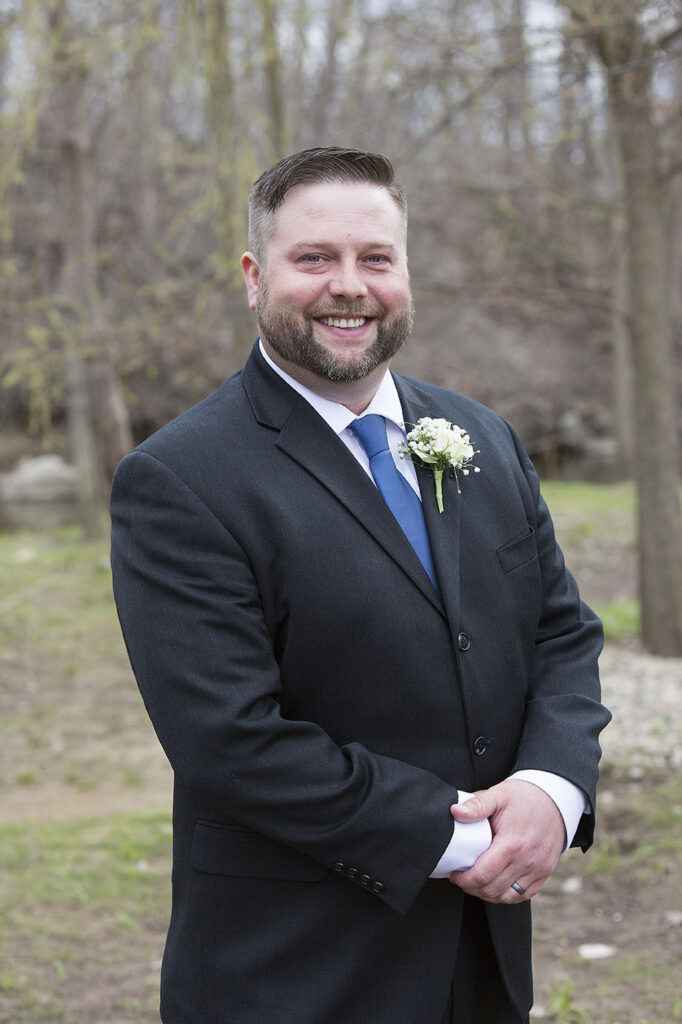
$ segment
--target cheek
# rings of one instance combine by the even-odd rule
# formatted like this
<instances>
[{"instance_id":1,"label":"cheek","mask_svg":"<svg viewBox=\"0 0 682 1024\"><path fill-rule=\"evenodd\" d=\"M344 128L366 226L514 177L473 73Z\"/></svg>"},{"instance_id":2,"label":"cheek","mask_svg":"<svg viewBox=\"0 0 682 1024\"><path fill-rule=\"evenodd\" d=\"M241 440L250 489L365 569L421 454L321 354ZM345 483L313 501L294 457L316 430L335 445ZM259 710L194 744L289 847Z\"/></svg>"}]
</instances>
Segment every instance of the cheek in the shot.
<instances>
[{"instance_id":1,"label":"cheek","mask_svg":"<svg viewBox=\"0 0 682 1024\"><path fill-rule=\"evenodd\" d=\"M376 297L388 310L409 308L411 304L411 293L407 282L394 280L381 283L374 291Z\"/></svg>"},{"instance_id":2,"label":"cheek","mask_svg":"<svg viewBox=\"0 0 682 1024\"><path fill-rule=\"evenodd\" d=\"M324 287L321 283L314 280L293 282L289 287L285 284L278 289L276 294L269 296L271 303L293 309L303 309L318 300L324 291Z\"/></svg>"}]
</instances>

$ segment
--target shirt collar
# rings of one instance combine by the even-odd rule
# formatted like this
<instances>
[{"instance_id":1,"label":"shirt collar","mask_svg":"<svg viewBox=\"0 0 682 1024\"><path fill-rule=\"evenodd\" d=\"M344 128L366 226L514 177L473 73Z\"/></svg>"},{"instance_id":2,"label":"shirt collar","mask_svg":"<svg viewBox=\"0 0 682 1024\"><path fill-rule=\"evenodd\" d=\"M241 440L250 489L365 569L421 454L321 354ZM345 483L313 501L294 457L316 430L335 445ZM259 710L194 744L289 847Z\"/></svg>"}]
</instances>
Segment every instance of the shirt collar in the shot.
<instances>
[{"instance_id":1,"label":"shirt collar","mask_svg":"<svg viewBox=\"0 0 682 1024\"><path fill-rule=\"evenodd\" d=\"M308 402L337 434L348 428L357 417L346 406L323 397L305 386L281 369L270 357L259 339L259 347L261 354L271 368L290 386ZM377 414L385 417L404 431L404 417L398 394L392 375L387 369L369 405L362 415Z\"/></svg>"}]
</instances>

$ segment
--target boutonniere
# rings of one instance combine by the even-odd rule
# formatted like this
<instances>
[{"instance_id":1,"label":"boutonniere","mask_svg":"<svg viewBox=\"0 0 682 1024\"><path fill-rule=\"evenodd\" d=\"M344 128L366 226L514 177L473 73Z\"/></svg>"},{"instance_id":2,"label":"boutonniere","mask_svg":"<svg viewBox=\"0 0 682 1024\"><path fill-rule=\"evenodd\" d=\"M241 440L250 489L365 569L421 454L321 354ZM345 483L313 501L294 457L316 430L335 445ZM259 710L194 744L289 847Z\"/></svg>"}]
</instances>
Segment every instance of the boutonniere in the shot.
<instances>
[{"instance_id":1,"label":"boutonniere","mask_svg":"<svg viewBox=\"0 0 682 1024\"><path fill-rule=\"evenodd\" d=\"M439 513L443 512L442 480L444 471L448 469L454 470L458 493L461 493L458 476L460 470L465 477L473 467L475 473L481 472L479 468L472 465L473 456L480 453L472 445L468 434L457 426L442 418L432 418L426 417L420 419L407 434L406 441L399 446L400 458L408 458L420 465L430 467L434 477L436 497Z\"/></svg>"}]
</instances>

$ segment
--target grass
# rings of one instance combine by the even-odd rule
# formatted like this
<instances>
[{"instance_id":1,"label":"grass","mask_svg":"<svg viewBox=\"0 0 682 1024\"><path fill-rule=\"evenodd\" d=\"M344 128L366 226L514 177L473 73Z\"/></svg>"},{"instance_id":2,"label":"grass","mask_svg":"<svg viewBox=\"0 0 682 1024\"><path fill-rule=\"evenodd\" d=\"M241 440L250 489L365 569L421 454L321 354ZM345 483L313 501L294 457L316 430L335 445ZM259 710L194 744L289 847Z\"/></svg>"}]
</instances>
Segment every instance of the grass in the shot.
<instances>
[{"instance_id":1,"label":"grass","mask_svg":"<svg viewBox=\"0 0 682 1024\"><path fill-rule=\"evenodd\" d=\"M636 495L633 483L622 483L605 485L577 482L548 481L543 483L543 492L553 516L558 539L566 554L568 564L576 573L583 595L602 620L607 641L625 643L636 639L640 631L640 606L635 594Z\"/></svg>"},{"instance_id":2,"label":"grass","mask_svg":"<svg viewBox=\"0 0 682 1024\"><path fill-rule=\"evenodd\" d=\"M0 914L21 924L23 928L43 927L36 913L36 904L59 906L64 913L59 926L64 926L70 908L83 905L115 915L125 913L135 917L144 917L159 910L158 875L148 865L161 863L166 871L170 845L170 824L166 811L143 815L117 815L109 818L65 823L39 823L5 824L0 826Z\"/></svg>"},{"instance_id":3,"label":"grass","mask_svg":"<svg viewBox=\"0 0 682 1024\"><path fill-rule=\"evenodd\" d=\"M636 495L634 485L630 482L623 482L612 484L601 484L582 482L548 480L542 482L542 490L549 507L555 515L558 511L565 516L570 516L588 524L587 528L597 520L601 523L614 517L634 517L636 510Z\"/></svg>"},{"instance_id":4,"label":"grass","mask_svg":"<svg viewBox=\"0 0 682 1024\"><path fill-rule=\"evenodd\" d=\"M682 996L679 971L680 929L666 920L666 913L679 907L679 864L682 857L682 779L649 768L646 781L631 781L627 766L606 768L602 785L613 797L601 805L595 846L584 859L574 852L562 859L546 893L535 900L536 957L544 951L545 959L537 996L552 1024L665 1024L681 1018ZM614 947L613 957L599 961L584 960L578 953L578 945L587 942L605 943ZM561 881L576 874L582 878L581 899L564 893Z\"/></svg>"},{"instance_id":5,"label":"grass","mask_svg":"<svg viewBox=\"0 0 682 1024\"><path fill-rule=\"evenodd\" d=\"M661 781L650 778L645 786L631 787L626 809L607 806L600 809L600 839L585 865L588 874L628 875L631 885L644 885L677 871L682 858L682 777L677 773ZM603 787L609 787L608 771L604 771Z\"/></svg>"},{"instance_id":6,"label":"grass","mask_svg":"<svg viewBox=\"0 0 682 1024\"><path fill-rule=\"evenodd\" d=\"M547 1006L553 1017L553 1024L591 1024L591 1019L585 1011L573 1002L573 984L569 981L559 981L550 988L547 995Z\"/></svg>"},{"instance_id":7,"label":"grass","mask_svg":"<svg viewBox=\"0 0 682 1024\"><path fill-rule=\"evenodd\" d=\"M0 917L4 922L0 938L0 1022L11 1024L68 1019L67 1005L78 1002L80 989L96 987L110 951L124 952L147 966L160 955L167 920L171 825L166 811L60 824L0 825ZM135 999L145 987L135 980L126 998ZM156 1001L156 982L147 995L150 1014ZM91 1019L105 1019L97 1014Z\"/></svg>"},{"instance_id":8,"label":"grass","mask_svg":"<svg viewBox=\"0 0 682 1024\"><path fill-rule=\"evenodd\" d=\"M55 531L0 533L0 645L21 644L53 655L65 655L80 642L79 660L86 652L104 654L116 628L111 595L111 582L106 541L84 542L77 527Z\"/></svg>"},{"instance_id":9,"label":"grass","mask_svg":"<svg viewBox=\"0 0 682 1024\"><path fill-rule=\"evenodd\" d=\"M641 611L639 602L634 600L621 600L607 604L597 604L594 609L601 619L604 627L605 639L618 643L622 643L633 640L640 634Z\"/></svg>"}]
</instances>

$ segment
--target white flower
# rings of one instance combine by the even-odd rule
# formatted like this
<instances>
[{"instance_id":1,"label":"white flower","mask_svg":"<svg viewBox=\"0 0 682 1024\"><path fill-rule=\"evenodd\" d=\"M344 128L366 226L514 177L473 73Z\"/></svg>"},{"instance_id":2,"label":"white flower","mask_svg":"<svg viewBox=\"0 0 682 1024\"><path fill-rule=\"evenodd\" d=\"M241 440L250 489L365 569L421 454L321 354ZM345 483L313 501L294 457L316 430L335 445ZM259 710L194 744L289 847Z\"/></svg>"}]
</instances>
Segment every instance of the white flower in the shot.
<instances>
[{"instance_id":1,"label":"white flower","mask_svg":"<svg viewBox=\"0 0 682 1024\"><path fill-rule=\"evenodd\" d=\"M474 468L474 472L479 472L479 467L472 467L473 456L479 452L474 448L467 433L457 426L442 418L432 418L426 417L420 419L417 423L407 434L407 441L400 446L400 456L431 467L434 475L437 502L440 512L443 513L442 484L443 471L452 468L456 476L458 493L461 493L457 476L458 471L468 476L470 468Z\"/></svg>"}]
</instances>

